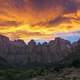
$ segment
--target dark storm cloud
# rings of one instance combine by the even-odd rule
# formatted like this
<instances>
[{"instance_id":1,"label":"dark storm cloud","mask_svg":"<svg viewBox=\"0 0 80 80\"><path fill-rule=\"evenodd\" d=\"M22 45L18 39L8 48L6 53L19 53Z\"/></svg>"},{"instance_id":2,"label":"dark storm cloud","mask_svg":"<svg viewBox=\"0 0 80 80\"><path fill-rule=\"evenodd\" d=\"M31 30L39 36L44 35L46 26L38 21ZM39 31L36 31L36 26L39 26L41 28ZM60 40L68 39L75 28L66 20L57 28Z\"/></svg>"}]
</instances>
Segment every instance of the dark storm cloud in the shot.
<instances>
[{"instance_id":1,"label":"dark storm cloud","mask_svg":"<svg viewBox=\"0 0 80 80\"><path fill-rule=\"evenodd\" d=\"M37 10L42 10L50 8L58 4L59 0L57 3L56 0L30 0L32 4L33 7Z\"/></svg>"},{"instance_id":2,"label":"dark storm cloud","mask_svg":"<svg viewBox=\"0 0 80 80\"><path fill-rule=\"evenodd\" d=\"M79 3L77 3L73 0L30 0L30 2L31 2L33 7L38 10L48 9L54 6L55 7L59 5L61 5L64 9L65 14L67 11L67 13L70 12L76 12L76 11L78 7Z\"/></svg>"},{"instance_id":3,"label":"dark storm cloud","mask_svg":"<svg viewBox=\"0 0 80 80\"><path fill-rule=\"evenodd\" d=\"M63 22L70 22L71 18L59 17L54 20L49 21L48 24L48 25L52 26L50 25L57 25Z\"/></svg>"},{"instance_id":4,"label":"dark storm cloud","mask_svg":"<svg viewBox=\"0 0 80 80\"><path fill-rule=\"evenodd\" d=\"M64 0L63 3L64 1L63 6L65 11L63 12L68 13L72 12L70 13L75 12L77 11L77 6L78 8L77 3L73 2L75 1L69 0Z\"/></svg>"},{"instance_id":5,"label":"dark storm cloud","mask_svg":"<svg viewBox=\"0 0 80 80\"><path fill-rule=\"evenodd\" d=\"M71 11L69 12L73 11L72 12L76 10L77 6L77 2L76 4L75 1L71 0L29 0L32 2L32 6L38 9L45 9L43 8L47 9L45 8L51 8L52 6L56 6L55 7L59 5L62 5L66 12L67 11Z\"/></svg>"},{"instance_id":6,"label":"dark storm cloud","mask_svg":"<svg viewBox=\"0 0 80 80\"><path fill-rule=\"evenodd\" d=\"M64 10L64 13L72 13L78 11L76 10L80 8L79 7L80 3L77 3L76 0L31 0L32 4L33 7L37 10L41 10L48 9L52 7L54 7L54 8L60 5L61 5Z\"/></svg>"},{"instance_id":7,"label":"dark storm cloud","mask_svg":"<svg viewBox=\"0 0 80 80\"><path fill-rule=\"evenodd\" d=\"M70 20L74 20L76 23L76 21L79 22L80 20L80 18L68 17L59 17L54 20L52 20L50 21L45 23L49 23L47 24L51 26L52 25L58 25L62 23L66 23L64 22L69 23L72 21Z\"/></svg>"},{"instance_id":8,"label":"dark storm cloud","mask_svg":"<svg viewBox=\"0 0 80 80\"><path fill-rule=\"evenodd\" d=\"M44 25L48 26L46 27L53 26L55 27L56 24L56 26L62 23L66 23L64 22L69 23L72 21L70 20L74 20L78 22L80 21L80 18L67 17L64 17L60 16L58 17L54 20L46 21L48 22L43 22L31 25L34 26L38 25L42 26L46 26Z\"/></svg>"}]
</instances>

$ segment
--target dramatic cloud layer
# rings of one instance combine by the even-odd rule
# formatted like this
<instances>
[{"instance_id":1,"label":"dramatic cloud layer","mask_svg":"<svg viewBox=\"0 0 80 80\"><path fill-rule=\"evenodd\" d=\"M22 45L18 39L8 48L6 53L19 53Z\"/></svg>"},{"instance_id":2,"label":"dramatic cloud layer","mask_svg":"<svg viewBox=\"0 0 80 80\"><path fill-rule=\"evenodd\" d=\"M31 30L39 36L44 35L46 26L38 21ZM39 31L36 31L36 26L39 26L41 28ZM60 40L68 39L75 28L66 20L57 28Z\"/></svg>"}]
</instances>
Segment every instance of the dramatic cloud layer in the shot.
<instances>
[{"instance_id":1,"label":"dramatic cloud layer","mask_svg":"<svg viewBox=\"0 0 80 80\"><path fill-rule=\"evenodd\" d=\"M63 37L65 36L61 35L64 34L66 37L66 32L69 35L71 32L74 37L74 34L76 34L80 35L79 30L80 32L80 0L0 0L0 34L6 35L7 36L11 38L9 39L22 39L26 41L26 40L35 39L45 39L47 40L52 39L58 36ZM60 33L61 33L63 34L60 35L56 35ZM73 32L75 33L72 33Z\"/></svg>"}]
</instances>

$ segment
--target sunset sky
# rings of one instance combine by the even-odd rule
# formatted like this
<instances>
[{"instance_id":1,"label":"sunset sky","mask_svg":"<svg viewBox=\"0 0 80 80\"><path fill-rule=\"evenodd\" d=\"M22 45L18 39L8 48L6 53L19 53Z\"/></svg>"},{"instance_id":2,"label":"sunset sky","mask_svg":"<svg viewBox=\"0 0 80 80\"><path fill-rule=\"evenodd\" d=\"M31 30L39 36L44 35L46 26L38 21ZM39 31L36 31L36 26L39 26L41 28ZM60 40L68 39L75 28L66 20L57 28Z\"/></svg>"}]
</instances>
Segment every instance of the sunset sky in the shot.
<instances>
[{"instance_id":1,"label":"sunset sky","mask_svg":"<svg viewBox=\"0 0 80 80\"><path fill-rule=\"evenodd\" d=\"M0 34L7 36L12 40L19 39L23 39L25 41L32 40L30 39L41 40L48 40L46 41L56 38L54 37L59 37L70 40L70 41L74 41L80 38L80 0L0 0Z\"/></svg>"}]
</instances>

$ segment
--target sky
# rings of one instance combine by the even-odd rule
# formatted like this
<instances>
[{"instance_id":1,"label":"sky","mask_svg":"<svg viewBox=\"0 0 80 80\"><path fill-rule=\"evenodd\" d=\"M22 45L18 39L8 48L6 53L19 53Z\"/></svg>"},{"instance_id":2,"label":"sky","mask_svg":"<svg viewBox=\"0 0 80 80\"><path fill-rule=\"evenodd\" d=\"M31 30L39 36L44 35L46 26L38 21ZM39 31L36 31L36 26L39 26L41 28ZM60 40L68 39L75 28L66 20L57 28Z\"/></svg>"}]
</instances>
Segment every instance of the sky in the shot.
<instances>
[{"instance_id":1,"label":"sky","mask_svg":"<svg viewBox=\"0 0 80 80\"><path fill-rule=\"evenodd\" d=\"M48 40L55 39L56 37L60 37L66 39L67 39L73 42L74 41L79 39L80 37L80 0L0 0L0 34L8 37L12 40L21 39L25 41L31 40L32 39L44 41L45 40L50 41Z\"/></svg>"}]
</instances>

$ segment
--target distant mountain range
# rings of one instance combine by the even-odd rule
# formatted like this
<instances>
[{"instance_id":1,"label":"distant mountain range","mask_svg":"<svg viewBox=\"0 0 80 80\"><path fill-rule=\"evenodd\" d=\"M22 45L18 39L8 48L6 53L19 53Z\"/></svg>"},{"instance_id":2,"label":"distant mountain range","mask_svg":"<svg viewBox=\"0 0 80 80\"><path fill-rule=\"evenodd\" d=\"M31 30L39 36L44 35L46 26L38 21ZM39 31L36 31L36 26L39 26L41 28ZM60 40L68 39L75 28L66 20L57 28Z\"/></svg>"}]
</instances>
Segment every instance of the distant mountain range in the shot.
<instances>
[{"instance_id":1,"label":"distant mountain range","mask_svg":"<svg viewBox=\"0 0 80 80\"><path fill-rule=\"evenodd\" d=\"M20 40L10 41L8 37L1 35L0 36L0 66L5 65L9 65L9 64L13 66L26 66L28 65L29 67L29 64L33 64L34 63L35 65L40 64L52 64L56 65L54 64L59 63L61 62L66 64L71 62L72 60L72 56L78 55L79 58L80 56L79 54L80 54L79 50L80 52L80 40L78 40L78 41L71 44L68 40L66 40L59 38L59 37L54 40L49 41L49 43L45 42L42 44L38 43L37 45L36 42L33 40L32 40L27 44L22 40Z\"/></svg>"}]
</instances>

